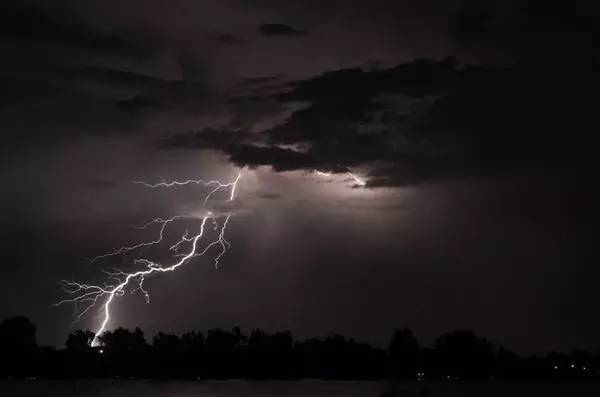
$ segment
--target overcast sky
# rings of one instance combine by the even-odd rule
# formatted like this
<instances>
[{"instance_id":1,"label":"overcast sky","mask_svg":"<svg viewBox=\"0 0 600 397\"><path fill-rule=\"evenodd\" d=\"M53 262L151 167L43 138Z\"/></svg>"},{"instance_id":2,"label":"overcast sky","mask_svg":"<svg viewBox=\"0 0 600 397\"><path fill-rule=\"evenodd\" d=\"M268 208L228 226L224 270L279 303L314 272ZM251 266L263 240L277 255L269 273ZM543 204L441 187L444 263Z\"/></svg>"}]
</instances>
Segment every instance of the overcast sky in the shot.
<instances>
[{"instance_id":1,"label":"overcast sky","mask_svg":"<svg viewBox=\"0 0 600 397\"><path fill-rule=\"evenodd\" d=\"M199 259L175 273L147 280L151 304L138 294L118 299L109 327L140 326L148 333L235 326L291 330L298 338L339 332L383 346L395 327L410 327L425 345L441 332L467 328L520 352L600 347L597 230L592 211L596 202L593 135L598 131L598 6L592 1L305 0L301 1L256 0L127 0L3 1L0 7L0 181L0 281L0 317L24 313L37 324L39 341L60 346L73 328L97 328L99 319L92 314L73 325L73 308L51 306L63 297L59 279L104 283L108 267L136 268L130 257L89 264L89 259L116 247L154 237L156 231L131 229L153 218L203 210L204 189L198 186L156 191L129 182L219 178L229 181L243 171L227 235L233 245L216 271L209 260ZM347 172L359 175L367 185L357 185ZM223 195L207 206L221 206Z\"/></svg>"}]
</instances>

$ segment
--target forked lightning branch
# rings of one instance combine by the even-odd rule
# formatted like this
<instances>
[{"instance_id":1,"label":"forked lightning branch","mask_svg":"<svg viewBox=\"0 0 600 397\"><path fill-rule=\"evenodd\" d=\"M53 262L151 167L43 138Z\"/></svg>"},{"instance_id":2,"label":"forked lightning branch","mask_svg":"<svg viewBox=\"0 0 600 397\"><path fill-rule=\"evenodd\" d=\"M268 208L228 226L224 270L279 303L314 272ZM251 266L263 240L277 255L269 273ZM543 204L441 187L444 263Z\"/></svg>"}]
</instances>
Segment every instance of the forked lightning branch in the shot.
<instances>
[{"instance_id":1,"label":"forked lightning branch","mask_svg":"<svg viewBox=\"0 0 600 397\"><path fill-rule=\"evenodd\" d=\"M118 248L92 259L93 262L131 252L140 252L149 247L163 243L166 230L169 226L178 221L186 219L196 219L199 223L198 231L191 234L187 229L179 240L169 247L174 262L170 264L162 264L146 258L137 258L133 260L134 265L138 266L138 270L127 272L119 270L107 272L108 281L101 285L97 285L65 280L61 281L65 290L71 297L60 301L55 305L74 304L81 309L77 315L77 321L92 310L98 310L101 321L95 332L91 345L98 346L100 342L100 337L106 329L111 319L111 310L116 301L126 293L141 292L148 303L150 298L149 292L145 288L144 283L148 277L174 271L193 260L216 250L216 254L213 258L215 266L230 247L230 243L226 240L226 232L231 212L219 217L208 210L202 217L187 215L178 215L165 219L161 218L153 219L139 229L145 229L159 224L158 235L156 239ZM223 182L216 180L193 180L166 182L162 182L154 184L138 181L132 182L152 189L163 188L172 188L189 185L198 185L209 189L203 199L204 205L214 195L220 191L228 191L228 201L234 200L241 172L232 182ZM215 239L206 243L202 244L209 219L217 233ZM184 253L179 251L185 246L190 248Z\"/></svg>"}]
</instances>

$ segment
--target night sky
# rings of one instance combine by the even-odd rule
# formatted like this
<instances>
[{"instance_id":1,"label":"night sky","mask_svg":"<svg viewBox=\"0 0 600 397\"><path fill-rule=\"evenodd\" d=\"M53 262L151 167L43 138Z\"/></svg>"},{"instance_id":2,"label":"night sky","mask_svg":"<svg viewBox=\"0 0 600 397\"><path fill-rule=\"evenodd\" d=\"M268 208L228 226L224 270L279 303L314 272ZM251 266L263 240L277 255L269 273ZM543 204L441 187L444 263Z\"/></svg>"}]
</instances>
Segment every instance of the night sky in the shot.
<instances>
[{"instance_id":1,"label":"night sky","mask_svg":"<svg viewBox=\"0 0 600 397\"><path fill-rule=\"evenodd\" d=\"M153 237L153 231L131 228L156 217L202 210L202 187L150 190L129 182L136 180L232 179L243 170L227 236L233 245L216 271L210 260L200 258L174 273L146 280L152 299L149 306L140 294L120 298L109 326L141 327L150 335L159 330L176 332L217 327L289 329L300 338L339 332L384 347L395 327L410 327L425 345L443 331L466 328L525 354L553 349L600 348L600 271L597 248L595 138L599 130L600 57L600 8L594 0L454 0L320 0L292 1L270 0L85 0L62 1L4 0L0 5L0 256L0 317L25 314L37 324L40 343L60 345L73 328L96 328L99 320L93 313L73 325L74 308L51 306L65 296L58 282L62 279L102 283L107 278L101 271L115 266L130 270L136 267L128 257L89 264L89 259L116 247ZM364 188L348 177L348 170L366 180ZM316 170L333 173L330 177L318 176Z\"/></svg>"}]
</instances>

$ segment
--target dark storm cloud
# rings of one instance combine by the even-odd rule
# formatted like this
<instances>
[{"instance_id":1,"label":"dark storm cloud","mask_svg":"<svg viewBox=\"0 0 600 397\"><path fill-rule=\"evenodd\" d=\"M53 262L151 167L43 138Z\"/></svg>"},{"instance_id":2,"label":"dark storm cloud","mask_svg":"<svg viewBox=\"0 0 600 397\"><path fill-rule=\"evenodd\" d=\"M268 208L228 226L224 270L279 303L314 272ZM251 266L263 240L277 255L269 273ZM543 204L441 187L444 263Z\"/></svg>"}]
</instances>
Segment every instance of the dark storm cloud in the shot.
<instances>
[{"instance_id":1,"label":"dark storm cloud","mask_svg":"<svg viewBox=\"0 0 600 397\"><path fill-rule=\"evenodd\" d=\"M252 167L259 166L271 166L276 171L289 171L303 169L314 169L318 164L314 158L310 155L289 149L274 147L264 147L249 145L233 145L225 150L229 157L230 161L241 166L248 166Z\"/></svg>"},{"instance_id":2,"label":"dark storm cloud","mask_svg":"<svg viewBox=\"0 0 600 397\"><path fill-rule=\"evenodd\" d=\"M459 3L458 11L454 17L452 25L456 33L482 37L489 39L493 36L511 36L522 39L528 36L562 34L566 33L597 34L598 30L597 22L600 17L600 6L594 0L575 0L571 1L553 0L513 0L509 1L495 0L464 0Z\"/></svg>"},{"instance_id":3,"label":"dark storm cloud","mask_svg":"<svg viewBox=\"0 0 600 397\"><path fill-rule=\"evenodd\" d=\"M597 60L600 41L600 7L598 2L591 0L576 0L572 1L554 0L513 0L509 1L489 0L479 1L465 0L460 3L458 10L452 21L451 30L462 49L471 54L478 54L479 59L489 62L523 59L531 62L537 59L541 62L574 62L582 56L593 57Z\"/></svg>"},{"instance_id":4,"label":"dark storm cloud","mask_svg":"<svg viewBox=\"0 0 600 397\"><path fill-rule=\"evenodd\" d=\"M204 98L205 92L189 94L189 90L172 87L169 83L142 75L119 71L99 69L79 69L67 71L51 70L47 72L48 78L44 80L26 75L17 77L9 76L4 79L11 81L9 90L3 91L2 98L6 111L0 118L6 126L4 137L12 140L21 141L40 135L49 138L48 133L52 132L52 139L62 139L79 133L83 130L87 133L108 134L113 130L127 131L134 130L136 125L141 119L126 114L133 111L159 107L163 104L184 103ZM36 118L26 117L31 111L35 111Z\"/></svg>"},{"instance_id":5,"label":"dark storm cloud","mask_svg":"<svg viewBox=\"0 0 600 397\"><path fill-rule=\"evenodd\" d=\"M393 141L396 137L390 126L380 122L387 107L377 99L384 95L404 95L408 104L416 98L421 98L441 92L456 80L458 73L454 68L451 60L439 61L420 60L392 68L372 71L357 69L329 72L308 80L294 82L292 91L276 96L279 103L309 102L311 106L294 112L285 123L253 135L243 131L224 131L215 140L214 131L206 131L195 134L188 142L184 135L168 141L167 147L207 147L224 150L236 164L253 166L270 165L276 170L311 170L317 168L345 173L346 167L377 161L391 161L400 156ZM282 149L280 145L307 144L309 149L303 150ZM231 146L235 139L245 141L245 145ZM254 147L257 140L271 147ZM223 137L227 137L226 141L221 143ZM265 156L257 156L260 152Z\"/></svg>"},{"instance_id":6,"label":"dark storm cloud","mask_svg":"<svg viewBox=\"0 0 600 397\"><path fill-rule=\"evenodd\" d=\"M230 33L215 32L211 32L207 34L208 39L216 41L222 43L234 45L239 44L243 44L244 42L243 40L236 36Z\"/></svg>"},{"instance_id":7,"label":"dark storm cloud","mask_svg":"<svg viewBox=\"0 0 600 397\"><path fill-rule=\"evenodd\" d=\"M201 82L164 79L133 71L91 66L74 68L70 65L62 65L55 67L49 67L38 73L27 71L22 73L15 71L8 75L0 77L6 89L0 93L0 105L7 110L0 118L7 127L4 137L13 140L24 140L42 133L54 132L54 139L66 138L83 132L110 136L116 132L138 132L141 124L160 115L178 125L188 117L205 114L218 116L229 112L228 108L242 109L244 105L240 101L228 104L226 99L211 91ZM34 109L37 118L30 118L26 115Z\"/></svg>"},{"instance_id":8,"label":"dark storm cloud","mask_svg":"<svg viewBox=\"0 0 600 397\"><path fill-rule=\"evenodd\" d=\"M295 36L302 35L306 33L306 31L295 28L285 24L277 23L269 23L267 24L262 24L259 26L259 30L263 35L270 36Z\"/></svg>"},{"instance_id":9,"label":"dark storm cloud","mask_svg":"<svg viewBox=\"0 0 600 397\"><path fill-rule=\"evenodd\" d=\"M232 31L192 26L180 26L157 22L151 12L157 5L144 3L150 13L137 22L138 11L134 4L120 5L118 15L107 12L108 3L92 3L85 7L78 2L65 2L55 6L43 1L32 0L23 2L5 2L0 8L3 22L1 31L8 44L6 71L0 78L6 88L0 95L0 104L12 109L2 115L2 124L14 126L7 135L21 139L43 130L61 131L63 135L83 129L98 133L117 130L132 131L148 118L182 109L190 115L199 107L207 112L216 107L231 108L213 112L220 115L229 111L239 127L242 122L246 126L258 117L248 114L263 106L237 100L216 104L225 97L218 99L209 92L206 82L211 82L212 73L223 65L206 66L204 58L198 55L205 40L228 46L243 36L244 44L254 41L249 31ZM270 77L250 77L241 83L242 88L257 95L285 90L285 78L281 74ZM164 78L148 71L148 63L168 63L173 61L182 78ZM274 23L261 25L261 31L270 35L295 35L302 31L288 25ZM190 127L189 122L171 118L169 131ZM203 8L190 7L186 16L200 14ZM158 59L161 52L172 54L173 59L167 60ZM24 117L34 109L39 113L35 120ZM148 56L125 61L129 56L143 53ZM310 6L310 14L316 15L317 9ZM58 108L69 109L73 112L59 112ZM178 14L176 6L168 11ZM129 19L136 19L135 23L127 23ZM180 29L188 35L180 35Z\"/></svg>"},{"instance_id":10,"label":"dark storm cloud","mask_svg":"<svg viewBox=\"0 0 600 397\"><path fill-rule=\"evenodd\" d=\"M70 79L96 82L102 84L111 85L125 88L138 89L160 89L169 83L161 79L129 71L118 70L105 68L93 67L86 67L78 69L65 71L65 77Z\"/></svg>"},{"instance_id":11,"label":"dark storm cloud","mask_svg":"<svg viewBox=\"0 0 600 397\"><path fill-rule=\"evenodd\" d=\"M145 109L160 108L160 103L151 97L143 95L135 95L133 97L117 101L116 104L117 107L125 111L130 111L134 112L139 111Z\"/></svg>"},{"instance_id":12,"label":"dark storm cloud","mask_svg":"<svg viewBox=\"0 0 600 397\"><path fill-rule=\"evenodd\" d=\"M538 56L534 61L509 67L459 65L451 58L441 61L423 59L389 68L371 70L349 69L328 72L310 79L294 82L290 91L276 96L281 103L305 102L311 105L294 112L284 123L251 136L239 133L249 143L258 137L262 143L268 143L277 155L257 157L255 149L233 153L230 148L221 148L239 165L271 165L276 170L305 169L320 169L336 171L335 166L363 166L370 170L369 186L401 186L470 176L497 177L522 172L542 172L576 167L591 156L592 131L599 127L593 108L594 98L600 87L597 65L561 62ZM281 150L278 145L303 145L302 155L294 150ZM265 148L260 148L265 153L271 152Z\"/></svg>"},{"instance_id":13,"label":"dark storm cloud","mask_svg":"<svg viewBox=\"0 0 600 397\"><path fill-rule=\"evenodd\" d=\"M161 146L166 149L190 149L215 150L225 153L230 161L236 165L253 167L262 166L270 166L277 171L287 171L307 169L312 169L318 165L315 158L308 154L280 147L257 145L253 140L253 134L239 131L222 131L211 129L206 129L194 134L183 134L167 137L161 141ZM248 143L243 143L245 139Z\"/></svg>"},{"instance_id":14,"label":"dark storm cloud","mask_svg":"<svg viewBox=\"0 0 600 397\"><path fill-rule=\"evenodd\" d=\"M205 85L201 83L177 80L167 80L129 71L92 67L87 67L73 70L68 70L64 72L65 79L76 84L92 84L96 87L113 88L119 90L129 90L135 95L117 101L118 105L137 109L143 107L158 107L162 105L183 106L194 103L210 95Z\"/></svg>"},{"instance_id":15,"label":"dark storm cloud","mask_svg":"<svg viewBox=\"0 0 600 397\"><path fill-rule=\"evenodd\" d=\"M2 91L0 93L0 106L6 106L16 102L31 99L35 99L50 95L56 92L56 88L49 82L41 79L29 78L22 76L11 76L7 77L0 77L0 81L3 87Z\"/></svg>"},{"instance_id":16,"label":"dark storm cloud","mask_svg":"<svg viewBox=\"0 0 600 397\"><path fill-rule=\"evenodd\" d=\"M253 77L245 78L240 82L240 86L245 87L251 87L280 82L284 76L278 75L274 76Z\"/></svg>"},{"instance_id":17,"label":"dark storm cloud","mask_svg":"<svg viewBox=\"0 0 600 397\"><path fill-rule=\"evenodd\" d=\"M244 137L249 135L247 132L233 131L223 130L223 131L211 128L207 128L199 132L191 134L177 134L165 137L160 142L160 146L165 149L217 149L224 148L231 145L240 144L244 142Z\"/></svg>"},{"instance_id":18,"label":"dark storm cloud","mask_svg":"<svg viewBox=\"0 0 600 397\"><path fill-rule=\"evenodd\" d=\"M4 88L0 94L0 106L4 109L0 119L3 125L3 140L14 143L40 139L55 141L84 132L104 134L116 130L132 130L138 121L124 115L122 110L138 109L148 105L148 101L142 102L135 91L151 84L150 78L133 80L136 73L114 72L103 80L97 79L95 88L90 85L92 70L99 74L102 67L95 69L94 64L125 64L143 62L151 55L150 48L135 39L135 35L119 29L98 29L88 22L86 15L76 12L75 2L69 2L53 5L43 1L7 1L0 4L0 39L3 45L3 68L0 79ZM131 91L115 97L115 92L108 87L109 81Z\"/></svg>"},{"instance_id":19,"label":"dark storm cloud","mask_svg":"<svg viewBox=\"0 0 600 397\"><path fill-rule=\"evenodd\" d=\"M7 1L0 5L0 38L22 40L26 46L28 42L48 42L57 45L63 45L91 51L102 51L118 53L122 55L140 57L148 55L149 48L131 40L123 33L110 33L106 34L95 30L81 17L68 11L61 6L54 8L48 7L41 2L21 2Z\"/></svg>"}]
</instances>

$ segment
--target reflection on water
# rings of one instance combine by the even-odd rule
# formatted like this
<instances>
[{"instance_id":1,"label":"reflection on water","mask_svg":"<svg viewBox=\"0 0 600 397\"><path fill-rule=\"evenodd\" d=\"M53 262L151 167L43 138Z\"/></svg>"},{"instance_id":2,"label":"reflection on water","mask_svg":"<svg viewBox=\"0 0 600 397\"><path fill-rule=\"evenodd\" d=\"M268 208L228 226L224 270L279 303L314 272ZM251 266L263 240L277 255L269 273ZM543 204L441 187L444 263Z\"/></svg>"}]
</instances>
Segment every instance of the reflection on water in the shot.
<instances>
[{"instance_id":1,"label":"reflection on water","mask_svg":"<svg viewBox=\"0 0 600 397\"><path fill-rule=\"evenodd\" d=\"M303 381L275 382L217 381L196 382L158 381L86 380L79 381L0 381L0 396L13 397L170 397L273 397L277 396L294 397L378 397L382 396L399 397L523 397L543 396L548 397L561 396L584 397L600 396L600 384L591 382L579 383L485 383L473 384L430 382L403 382L392 384L388 382L348 382L309 380Z\"/></svg>"}]
</instances>

